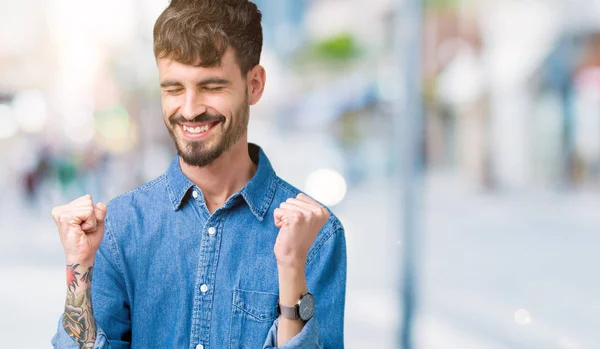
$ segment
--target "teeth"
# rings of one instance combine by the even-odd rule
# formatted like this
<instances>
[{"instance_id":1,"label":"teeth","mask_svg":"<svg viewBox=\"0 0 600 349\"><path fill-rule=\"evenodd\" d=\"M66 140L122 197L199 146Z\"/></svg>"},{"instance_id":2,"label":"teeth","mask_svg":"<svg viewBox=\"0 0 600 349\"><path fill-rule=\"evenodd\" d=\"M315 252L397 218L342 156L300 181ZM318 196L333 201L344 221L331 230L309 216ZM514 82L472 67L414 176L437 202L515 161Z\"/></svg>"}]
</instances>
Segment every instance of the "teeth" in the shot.
<instances>
[{"instance_id":1,"label":"teeth","mask_svg":"<svg viewBox=\"0 0 600 349\"><path fill-rule=\"evenodd\" d=\"M207 131L209 129L209 125L207 125L196 127L189 127L184 125L183 128L186 131L192 133L199 133Z\"/></svg>"}]
</instances>

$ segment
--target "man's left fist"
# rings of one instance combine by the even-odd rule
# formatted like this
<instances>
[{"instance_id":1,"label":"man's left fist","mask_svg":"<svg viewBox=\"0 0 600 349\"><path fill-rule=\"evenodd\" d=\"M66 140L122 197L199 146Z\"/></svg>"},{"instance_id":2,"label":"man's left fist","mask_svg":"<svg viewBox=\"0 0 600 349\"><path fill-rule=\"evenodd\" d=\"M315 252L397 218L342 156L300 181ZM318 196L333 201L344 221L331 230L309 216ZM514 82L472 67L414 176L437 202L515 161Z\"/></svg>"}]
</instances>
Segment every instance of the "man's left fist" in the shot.
<instances>
[{"instance_id":1,"label":"man's left fist","mask_svg":"<svg viewBox=\"0 0 600 349\"><path fill-rule=\"evenodd\" d=\"M275 244L274 251L279 267L301 269L305 266L308 252L318 234L330 217L329 211L314 200L304 194L300 193L296 198L290 198L281 204L274 212L274 220L275 224L280 230Z\"/></svg>"}]
</instances>

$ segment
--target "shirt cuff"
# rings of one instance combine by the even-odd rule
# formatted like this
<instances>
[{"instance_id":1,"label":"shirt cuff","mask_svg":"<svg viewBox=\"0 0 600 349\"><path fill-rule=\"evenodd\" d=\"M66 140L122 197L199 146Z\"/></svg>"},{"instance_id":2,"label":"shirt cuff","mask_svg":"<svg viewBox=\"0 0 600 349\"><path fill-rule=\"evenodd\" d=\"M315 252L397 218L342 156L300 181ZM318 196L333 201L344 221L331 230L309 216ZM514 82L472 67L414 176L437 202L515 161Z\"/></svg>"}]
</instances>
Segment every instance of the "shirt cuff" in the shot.
<instances>
[{"instance_id":1,"label":"shirt cuff","mask_svg":"<svg viewBox=\"0 0 600 349\"><path fill-rule=\"evenodd\" d=\"M61 315L59 319L57 332L54 336L51 341L53 348L58 349L79 349L80 347L67 333L63 326L63 316ZM106 349L110 348L110 346L106 335L100 327L96 324L97 333L96 336L96 341L93 348L96 349Z\"/></svg>"},{"instance_id":2,"label":"shirt cuff","mask_svg":"<svg viewBox=\"0 0 600 349\"><path fill-rule=\"evenodd\" d=\"M300 333L295 336L279 348L282 349L322 349L323 347L321 343L319 326L316 317L313 317L306 323ZM278 319L276 319L273 324L269 332L266 340L263 349L268 349L277 348L277 337Z\"/></svg>"}]
</instances>

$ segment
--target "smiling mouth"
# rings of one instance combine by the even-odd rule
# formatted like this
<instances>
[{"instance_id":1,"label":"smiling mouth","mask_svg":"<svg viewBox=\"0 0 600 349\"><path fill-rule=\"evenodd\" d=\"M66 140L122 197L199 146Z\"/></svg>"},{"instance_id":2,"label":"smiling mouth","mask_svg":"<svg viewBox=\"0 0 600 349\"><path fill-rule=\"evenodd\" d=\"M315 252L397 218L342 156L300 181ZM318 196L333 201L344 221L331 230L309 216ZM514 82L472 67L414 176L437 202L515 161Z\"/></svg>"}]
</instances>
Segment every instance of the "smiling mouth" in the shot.
<instances>
[{"instance_id":1,"label":"smiling mouth","mask_svg":"<svg viewBox=\"0 0 600 349\"><path fill-rule=\"evenodd\" d=\"M207 131L211 126L209 125L200 126L196 127L191 127L183 125L184 132L185 131L192 133L196 133L195 134Z\"/></svg>"},{"instance_id":2,"label":"smiling mouth","mask_svg":"<svg viewBox=\"0 0 600 349\"><path fill-rule=\"evenodd\" d=\"M184 134L185 135L192 138L197 138L205 136L209 134L217 125L221 123L220 121L213 121L213 122L200 125L189 125L179 124Z\"/></svg>"}]
</instances>

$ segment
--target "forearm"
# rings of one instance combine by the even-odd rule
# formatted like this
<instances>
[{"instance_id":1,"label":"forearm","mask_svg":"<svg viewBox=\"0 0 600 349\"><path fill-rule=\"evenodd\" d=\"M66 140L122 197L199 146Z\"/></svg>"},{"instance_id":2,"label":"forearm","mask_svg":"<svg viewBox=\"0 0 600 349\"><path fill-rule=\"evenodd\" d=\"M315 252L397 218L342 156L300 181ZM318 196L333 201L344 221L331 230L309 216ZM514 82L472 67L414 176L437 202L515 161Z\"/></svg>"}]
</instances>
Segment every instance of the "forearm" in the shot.
<instances>
[{"instance_id":1,"label":"forearm","mask_svg":"<svg viewBox=\"0 0 600 349\"><path fill-rule=\"evenodd\" d=\"M92 294L91 290L92 284L92 277L94 262L90 261L78 263L69 260L66 268L67 274L67 294L63 319L63 326L67 334L78 344L80 348L92 348L96 340L96 324L93 313L92 304Z\"/></svg>"},{"instance_id":2,"label":"forearm","mask_svg":"<svg viewBox=\"0 0 600 349\"><path fill-rule=\"evenodd\" d=\"M279 266L279 288L280 304L288 307L295 306L303 293L307 292L305 272L304 268L295 268L283 267ZM277 334L277 344L279 348L292 338L301 332L304 326L304 320L293 320L280 316Z\"/></svg>"}]
</instances>

